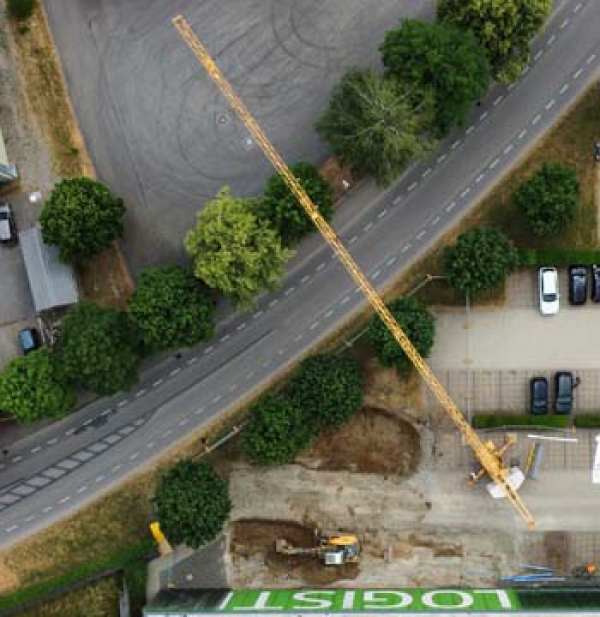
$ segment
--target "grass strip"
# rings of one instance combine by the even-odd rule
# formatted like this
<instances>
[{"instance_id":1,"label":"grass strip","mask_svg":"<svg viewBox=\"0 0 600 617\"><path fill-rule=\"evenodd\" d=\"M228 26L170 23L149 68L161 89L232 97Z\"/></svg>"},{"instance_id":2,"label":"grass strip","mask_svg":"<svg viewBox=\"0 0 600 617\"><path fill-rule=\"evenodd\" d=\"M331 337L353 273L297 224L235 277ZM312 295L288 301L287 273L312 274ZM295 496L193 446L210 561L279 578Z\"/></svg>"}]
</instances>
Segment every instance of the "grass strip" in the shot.
<instances>
[{"instance_id":1,"label":"grass strip","mask_svg":"<svg viewBox=\"0 0 600 617\"><path fill-rule=\"evenodd\" d=\"M474 414L472 424L474 428L493 428L519 426L532 427L544 427L567 428L570 424L570 417L567 415L535 415L531 414L523 415L493 414Z\"/></svg>"}]
</instances>

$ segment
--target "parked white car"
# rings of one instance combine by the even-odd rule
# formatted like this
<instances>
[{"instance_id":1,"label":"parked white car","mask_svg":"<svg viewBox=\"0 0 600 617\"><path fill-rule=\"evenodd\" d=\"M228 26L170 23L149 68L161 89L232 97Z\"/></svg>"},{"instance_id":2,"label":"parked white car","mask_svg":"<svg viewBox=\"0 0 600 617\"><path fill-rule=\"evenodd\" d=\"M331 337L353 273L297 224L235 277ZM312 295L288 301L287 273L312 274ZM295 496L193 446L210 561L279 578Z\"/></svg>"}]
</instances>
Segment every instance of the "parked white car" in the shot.
<instances>
[{"instance_id":1,"label":"parked white car","mask_svg":"<svg viewBox=\"0 0 600 617\"><path fill-rule=\"evenodd\" d=\"M551 267L542 267L539 271L539 294L540 310L543 315L554 315L558 313L559 309L559 297L560 299L557 268Z\"/></svg>"}]
</instances>

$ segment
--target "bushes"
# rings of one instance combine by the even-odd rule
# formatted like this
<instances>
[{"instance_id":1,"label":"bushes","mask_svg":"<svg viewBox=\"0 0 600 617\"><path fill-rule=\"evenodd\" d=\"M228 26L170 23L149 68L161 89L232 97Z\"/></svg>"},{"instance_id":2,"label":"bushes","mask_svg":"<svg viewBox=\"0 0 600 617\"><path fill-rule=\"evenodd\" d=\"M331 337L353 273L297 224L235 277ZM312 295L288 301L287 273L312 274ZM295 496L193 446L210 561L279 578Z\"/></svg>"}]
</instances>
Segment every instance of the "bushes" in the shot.
<instances>
[{"instance_id":1,"label":"bushes","mask_svg":"<svg viewBox=\"0 0 600 617\"><path fill-rule=\"evenodd\" d=\"M278 465L291 462L325 427L342 425L362 407L362 397L363 375L356 361L348 357L326 354L306 359L281 394L268 394L251 407L243 445L247 454L255 462L266 465Z\"/></svg>"},{"instance_id":2,"label":"bushes","mask_svg":"<svg viewBox=\"0 0 600 617\"><path fill-rule=\"evenodd\" d=\"M231 507L227 485L207 463L195 463L187 458L180 461L163 476L156 491L155 498L159 521L167 539L175 545L184 543L192 548L196 549L217 537L229 515Z\"/></svg>"},{"instance_id":3,"label":"bushes","mask_svg":"<svg viewBox=\"0 0 600 617\"><path fill-rule=\"evenodd\" d=\"M477 414L473 416L472 426L475 428L490 428L510 426L519 426L567 428L570 424L570 417L567 415L535 415L531 414L523 415L493 414Z\"/></svg>"},{"instance_id":4,"label":"bushes","mask_svg":"<svg viewBox=\"0 0 600 617\"><path fill-rule=\"evenodd\" d=\"M576 427L581 428L600 428L600 415L577 415L575 419L574 423Z\"/></svg>"},{"instance_id":5,"label":"bushes","mask_svg":"<svg viewBox=\"0 0 600 617\"><path fill-rule=\"evenodd\" d=\"M29 18L32 14L35 7L36 0L8 0L7 5L8 12L10 16L18 20L25 20Z\"/></svg>"},{"instance_id":6,"label":"bushes","mask_svg":"<svg viewBox=\"0 0 600 617\"><path fill-rule=\"evenodd\" d=\"M553 248L551 249L525 249L520 251L520 257L522 265L529 266L549 266L547 265L559 266L575 264L588 265L600 263L600 249L590 248L573 249Z\"/></svg>"}]
</instances>

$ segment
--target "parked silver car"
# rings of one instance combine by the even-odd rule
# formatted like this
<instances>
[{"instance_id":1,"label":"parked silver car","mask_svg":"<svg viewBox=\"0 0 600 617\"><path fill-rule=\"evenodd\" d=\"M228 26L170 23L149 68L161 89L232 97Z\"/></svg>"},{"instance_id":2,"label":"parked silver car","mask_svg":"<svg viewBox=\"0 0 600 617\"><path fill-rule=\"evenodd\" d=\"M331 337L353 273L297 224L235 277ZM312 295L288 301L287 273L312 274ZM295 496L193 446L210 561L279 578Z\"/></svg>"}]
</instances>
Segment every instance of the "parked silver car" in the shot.
<instances>
[{"instance_id":1,"label":"parked silver car","mask_svg":"<svg viewBox=\"0 0 600 617\"><path fill-rule=\"evenodd\" d=\"M16 243L17 239L16 228L13 213L10 204L6 202L0 202L0 242L3 244L12 245Z\"/></svg>"}]
</instances>

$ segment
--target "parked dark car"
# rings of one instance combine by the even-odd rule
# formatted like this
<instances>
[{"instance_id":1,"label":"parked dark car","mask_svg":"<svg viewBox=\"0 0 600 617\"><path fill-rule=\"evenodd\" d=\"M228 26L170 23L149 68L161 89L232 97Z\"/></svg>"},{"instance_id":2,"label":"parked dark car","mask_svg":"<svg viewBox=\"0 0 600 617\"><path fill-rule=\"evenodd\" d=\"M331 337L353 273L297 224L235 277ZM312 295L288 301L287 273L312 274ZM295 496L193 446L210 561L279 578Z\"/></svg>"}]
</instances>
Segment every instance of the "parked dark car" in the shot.
<instances>
[{"instance_id":1,"label":"parked dark car","mask_svg":"<svg viewBox=\"0 0 600 617\"><path fill-rule=\"evenodd\" d=\"M568 414L571 412L573 403L573 390L575 384L573 374L570 372L559 372L555 374L555 410L557 414Z\"/></svg>"},{"instance_id":2,"label":"parked dark car","mask_svg":"<svg viewBox=\"0 0 600 617\"><path fill-rule=\"evenodd\" d=\"M588 272L586 266L577 265L573 265L568 268L569 286L569 300L572 305L584 305L587 299L588 279Z\"/></svg>"},{"instance_id":3,"label":"parked dark car","mask_svg":"<svg viewBox=\"0 0 600 617\"><path fill-rule=\"evenodd\" d=\"M0 201L0 243L7 245L14 245L17 241L17 235L15 222L12 208L9 203Z\"/></svg>"},{"instance_id":4,"label":"parked dark car","mask_svg":"<svg viewBox=\"0 0 600 617\"><path fill-rule=\"evenodd\" d=\"M18 335L19 344L24 355L26 355L35 350L41 348L41 341L39 333L36 328L27 328L21 330Z\"/></svg>"},{"instance_id":5,"label":"parked dark car","mask_svg":"<svg viewBox=\"0 0 600 617\"><path fill-rule=\"evenodd\" d=\"M545 377L535 377L530 380L530 412L533 414L546 414L548 411L549 388L548 381Z\"/></svg>"},{"instance_id":6,"label":"parked dark car","mask_svg":"<svg viewBox=\"0 0 600 617\"><path fill-rule=\"evenodd\" d=\"M591 297L592 301L596 302L600 302L600 265L594 264L591 268L591 274L592 272L591 281Z\"/></svg>"},{"instance_id":7,"label":"parked dark car","mask_svg":"<svg viewBox=\"0 0 600 617\"><path fill-rule=\"evenodd\" d=\"M594 159L596 162L600 162L600 141L599 141L595 143L594 148Z\"/></svg>"}]
</instances>

